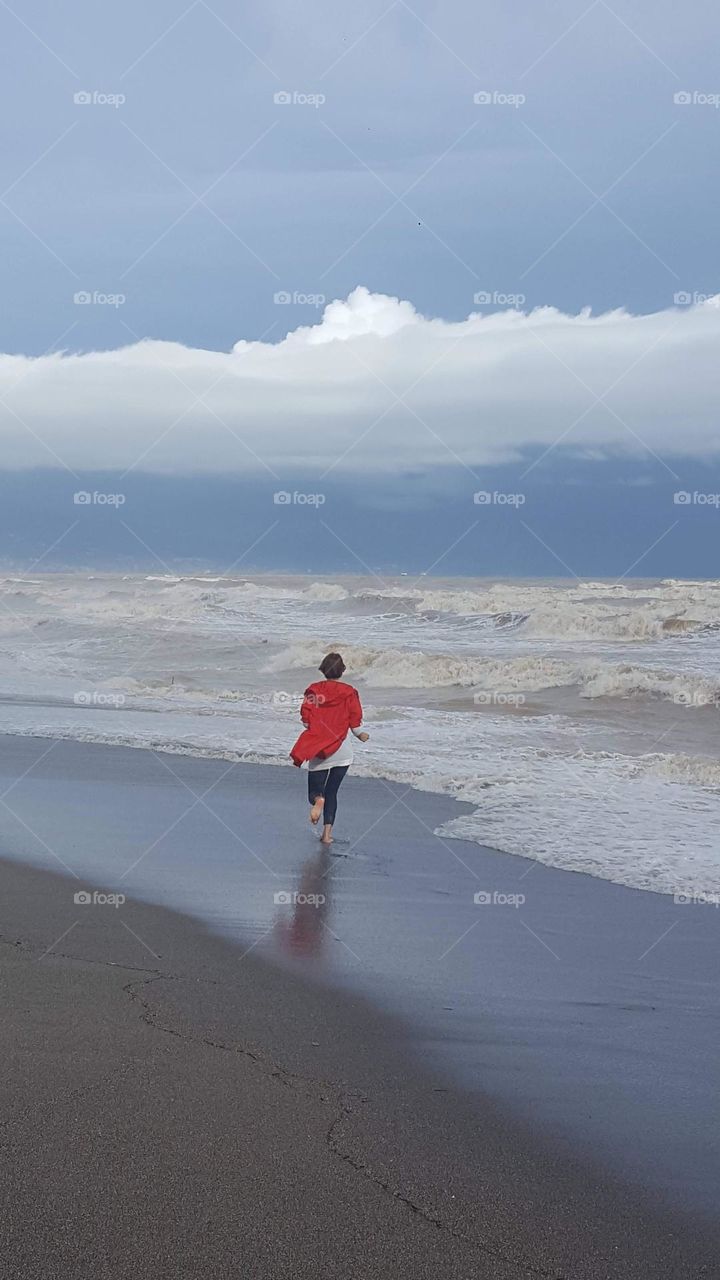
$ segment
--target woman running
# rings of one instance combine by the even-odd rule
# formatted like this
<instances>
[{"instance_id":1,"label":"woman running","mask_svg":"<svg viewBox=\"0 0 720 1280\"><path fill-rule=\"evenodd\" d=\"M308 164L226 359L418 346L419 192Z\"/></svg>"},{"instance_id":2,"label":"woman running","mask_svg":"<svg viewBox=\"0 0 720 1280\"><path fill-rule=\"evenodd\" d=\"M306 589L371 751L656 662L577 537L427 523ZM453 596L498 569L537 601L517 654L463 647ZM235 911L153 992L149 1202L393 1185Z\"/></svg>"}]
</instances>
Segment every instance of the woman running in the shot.
<instances>
[{"instance_id":1,"label":"woman running","mask_svg":"<svg viewBox=\"0 0 720 1280\"><path fill-rule=\"evenodd\" d=\"M308 761L308 798L311 806L310 821L315 826L323 816L322 844L332 844L332 830L336 815L338 790L353 759L352 734L364 743L370 735L362 730L362 709L357 689L340 680L346 668L340 653L326 654L319 668L325 679L309 686L305 692L300 715L305 728L289 754L297 767Z\"/></svg>"}]
</instances>

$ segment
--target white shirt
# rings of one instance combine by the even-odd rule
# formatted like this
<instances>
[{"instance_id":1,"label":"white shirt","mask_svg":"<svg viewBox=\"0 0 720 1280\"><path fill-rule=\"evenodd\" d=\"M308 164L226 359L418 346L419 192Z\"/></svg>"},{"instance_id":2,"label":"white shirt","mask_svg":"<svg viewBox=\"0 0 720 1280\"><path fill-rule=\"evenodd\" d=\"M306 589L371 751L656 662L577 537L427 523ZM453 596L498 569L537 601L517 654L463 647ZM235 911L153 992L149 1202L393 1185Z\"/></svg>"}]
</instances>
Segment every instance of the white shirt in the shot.
<instances>
[{"instance_id":1,"label":"white shirt","mask_svg":"<svg viewBox=\"0 0 720 1280\"><path fill-rule=\"evenodd\" d=\"M315 757L308 762L308 771L315 771L326 770L334 767L351 765L354 755L351 734L358 736L363 731L360 726L349 731L339 748L331 755L325 758Z\"/></svg>"}]
</instances>

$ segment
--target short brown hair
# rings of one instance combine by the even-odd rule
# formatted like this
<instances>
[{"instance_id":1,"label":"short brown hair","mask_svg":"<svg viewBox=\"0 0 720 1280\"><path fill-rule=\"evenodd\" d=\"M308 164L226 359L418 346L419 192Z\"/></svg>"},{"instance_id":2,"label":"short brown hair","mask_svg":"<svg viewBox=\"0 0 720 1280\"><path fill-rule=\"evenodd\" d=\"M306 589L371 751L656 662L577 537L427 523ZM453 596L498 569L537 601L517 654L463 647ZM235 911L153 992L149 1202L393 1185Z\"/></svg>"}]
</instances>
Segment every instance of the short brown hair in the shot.
<instances>
[{"instance_id":1,"label":"short brown hair","mask_svg":"<svg viewBox=\"0 0 720 1280\"><path fill-rule=\"evenodd\" d=\"M326 655L318 668L328 680L339 680L345 671L345 665L340 653L331 652Z\"/></svg>"}]
</instances>

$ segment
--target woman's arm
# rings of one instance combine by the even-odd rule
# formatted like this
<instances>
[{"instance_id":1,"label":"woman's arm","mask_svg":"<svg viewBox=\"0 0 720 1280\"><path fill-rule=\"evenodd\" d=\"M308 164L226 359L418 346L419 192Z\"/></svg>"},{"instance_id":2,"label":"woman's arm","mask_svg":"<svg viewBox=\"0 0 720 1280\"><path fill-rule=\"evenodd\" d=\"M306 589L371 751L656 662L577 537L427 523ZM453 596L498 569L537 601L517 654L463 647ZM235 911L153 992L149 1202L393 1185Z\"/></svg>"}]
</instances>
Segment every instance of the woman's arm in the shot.
<instances>
[{"instance_id":1,"label":"woman's arm","mask_svg":"<svg viewBox=\"0 0 720 1280\"><path fill-rule=\"evenodd\" d=\"M363 714L361 702L357 690L353 688L352 697L349 709L349 726L352 732L360 741L364 742L369 739L369 734L361 729Z\"/></svg>"},{"instance_id":2,"label":"woman's arm","mask_svg":"<svg viewBox=\"0 0 720 1280\"><path fill-rule=\"evenodd\" d=\"M348 708L348 716L349 726L353 731L361 726L363 718L363 710L357 690L353 689Z\"/></svg>"}]
</instances>

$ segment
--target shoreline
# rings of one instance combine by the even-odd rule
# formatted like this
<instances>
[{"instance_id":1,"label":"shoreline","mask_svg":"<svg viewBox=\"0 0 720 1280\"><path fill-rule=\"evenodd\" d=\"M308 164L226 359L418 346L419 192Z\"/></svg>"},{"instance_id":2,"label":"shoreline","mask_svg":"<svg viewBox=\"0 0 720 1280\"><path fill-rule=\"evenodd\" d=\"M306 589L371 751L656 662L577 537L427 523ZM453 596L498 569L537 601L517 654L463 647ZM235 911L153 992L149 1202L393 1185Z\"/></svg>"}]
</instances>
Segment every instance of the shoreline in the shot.
<instances>
[{"instance_id":1,"label":"shoreline","mask_svg":"<svg viewBox=\"0 0 720 1280\"><path fill-rule=\"evenodd\" d=\"M14 859L75 874L78 888L112 890L191 916L237 947L349 999L365 999L411 1028L414 1052L458 1089L494 1100L536 1131L606 1171L694 1213L713 1213L720 1188L712 1089L718 1045L714 979L719 967L718 915L706 906L678 906L663 895L648 893L433 834L457 801L353 776L342 792L338 843L332 857L321 851L307 823L303 779L280 769L112 747L0 735L0 850ZM67 926L82 924L84 906L68 917Z\"/></svg>"},{"instance_id":2,"label":"shoreline","mask_svg":"<svg viewBox=\"0 0 720 1280\"><path fill-rule=\"evenodd\" d=\"M581 857L569 860L556 849L540 857L524 847L524 838L518 847L511 847L519 835L513 828L506 844L481 841L476 830L483 817L484 795L481 791L472 799L465 799L452 788L461 789L466 780L456 777L451 786L433 787L430 779L409 775L407 768L379 767L371 773L362 757L355 757L352 779L406 787L441 801L449 801L452 807L444 816L438 836L444 840L459 841L494 850L499 854L567 873L582 875L641 892L668 897L680 895L716 903L720 898L720 883L714 870L707 883L701 866L671 874L664 866L656 880L652 864L644 865L643 875L628 869L626 857L619 862L596 861L587 849ZM0 733L2 737L95 746L102 749L130 750L185 759L223 761L233 765L277 769L291 768L290 761L280 757L274 747L264 751L253 748L235 750L221 742L185 739L148 730L145 737L138 725L131 731L106 733L94 727L85 730L46 723L32 728L7 727ZM117 716L146 717L151 727L153 717L175 716L179 713L150 707L124 710L106 709L99 714L110 721ZM692 780L699 797L716 794L718 789L714 775ZM8 706L40 707L46 712L66 710L69 704L34 703L21 699L5 701ZM717 771L717 763L712 756L687 757L699 767ZM622 785L618 777L603 778L603 785L612 792ZM627 759L641 764L656 757L639 751ZM668 774L668 784L687 782L686 777ZM591 781L582 777L580 791L587 791ZM526 716L542 725L543 715ZM494 783L483 783L492 798ZM287 725L289 738L295 732L296 724ZM226 733L230 737L233 726L228 718ZM620 830L627 829L627 822L618 820ZM182 730L182 720L172 731ZM678 756L680 769L685 758Z\"/></svg>"},{"instance_id":3,"label":"shoreline","mask_svg":"<svg viewBox=\"0 0 720 1280\"><path fill-rule=\"evenodd\" d=\"M367 706L373 739L354 773L405 782L433 794L449 794L475 805L443 834L655 892L720 894L716 833L720 812L720 765L711 714L717 703L720 582L631 580L538 585L520 578L460 582L432 573L415 586L404 579L395 585L305 574L251 581L247 574L211 582L203 575L74 573L62 579L41 576L3 586L7 608L0 681L12 700L3 704L5 728L175 750L179 741L196 756L276 763L297 735L296 705L327 642L340 647ZM603 808L600 832L596 831L597 799L611 794L614 800Z\"/></svg>"},{"instance_id":4,"label":"shoreline","mask_svg":"<svg viewBox=\"0 0 720 1280\"><path fill-rule=\"evenodd\" d=\"M419 1063L411 1029L357 997L317 985L241 950L176 912L128 899L125 928L115 911L93 907L70 935L67 877L0 860L0 973L11 997L3 1046L7 1082L0 1125L7 1154L8 1189L1 1214L7 1259L23 1277L48 1276L48 1254L63 1277L222 1276L241 1263L257 1277L472 1277L490 1280L588 1280L693 1279L712 1272L719 1234L696 1217L671 1212L550 1143L490 1099L479 1104Z\"/></svg>"}]
</instances>

